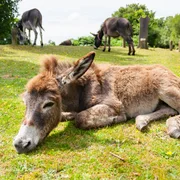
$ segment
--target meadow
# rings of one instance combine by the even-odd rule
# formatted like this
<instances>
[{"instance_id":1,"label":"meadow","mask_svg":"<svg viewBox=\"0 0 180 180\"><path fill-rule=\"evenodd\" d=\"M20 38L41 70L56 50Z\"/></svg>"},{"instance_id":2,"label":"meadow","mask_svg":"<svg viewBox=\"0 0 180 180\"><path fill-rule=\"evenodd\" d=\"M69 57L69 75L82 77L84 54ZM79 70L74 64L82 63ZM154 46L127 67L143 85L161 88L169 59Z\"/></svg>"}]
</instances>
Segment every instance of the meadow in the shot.
<instances>
[{"instance_id":1,"label":"meadow","mask_svg":"<svg viewBox=\"0 0 180 180\"><path fill-rule=\"evenodd\" d=\"M129 180L133 179L142 180L176 180L180 179L180 140L170 138L166 132L165 119L150 124L145 132L139 132L135 127L134 119L129 120L128 122L100 129L86 131L78 129L74 126L73 122L61 122L37 148L36 150L26 154L17 154L12 144L13 138L17 133L24 116L25 107L20 96L23 92L27 81L38 73L41 57L45 54L54 54L62 61L74 61L94 49L91 47L83 47L47 46L43 47L19 46L10 46L0 46L0 179L5 180L13 180L17 179L28 180L41 179L45 180L56 179L62 179L83 180L94 179ZM163 49L151 48L148 50L136 49L136 56L127 56L127 48L113 47L110 53L96 50L95 63L106 63L122 65L139 64L161 64L169 68L178 76L180 76L180 53L176 51L171 51Z\"/></svg>"}]
</instances>

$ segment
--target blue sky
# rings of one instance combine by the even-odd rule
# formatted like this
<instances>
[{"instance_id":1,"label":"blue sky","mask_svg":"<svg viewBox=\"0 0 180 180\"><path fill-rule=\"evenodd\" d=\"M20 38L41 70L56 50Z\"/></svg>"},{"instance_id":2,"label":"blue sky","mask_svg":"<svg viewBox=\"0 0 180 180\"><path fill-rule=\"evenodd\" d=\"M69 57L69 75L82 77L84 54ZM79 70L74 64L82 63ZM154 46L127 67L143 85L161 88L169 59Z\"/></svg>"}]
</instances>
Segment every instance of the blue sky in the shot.
<instances>
[{"instance_id":1,"label":"blue sky","mask_svg":"<svg viewBox=\"0 0 180 180\"><path fill-rule=\"evenodd\" d=\"M20 17L24 11L34 8L36 8L40 10L43 16L43 26L45 30L43 34L44 43L48 43L49 40L51 40L58 44L63 41L70 38L74 38L75 39L82 36L86 36L90 35L90 32L96 33L99 29L103 21L108 17L110 17L113 12L117 11L120 7L124 7L128 4L137 3L141 4L145 4L148 9L156 13L157 18L170 16L174 16L176 14L180 14L180 0L148 0L108 0L110 1L104 0L105 1L99 0L47 0L49 1L43 0L22 0L19 4L19 11ZM32 39L33 37L33 31L32 33ZM39 43L39 37L37 43Z\"/></svg>"}]
</instances>

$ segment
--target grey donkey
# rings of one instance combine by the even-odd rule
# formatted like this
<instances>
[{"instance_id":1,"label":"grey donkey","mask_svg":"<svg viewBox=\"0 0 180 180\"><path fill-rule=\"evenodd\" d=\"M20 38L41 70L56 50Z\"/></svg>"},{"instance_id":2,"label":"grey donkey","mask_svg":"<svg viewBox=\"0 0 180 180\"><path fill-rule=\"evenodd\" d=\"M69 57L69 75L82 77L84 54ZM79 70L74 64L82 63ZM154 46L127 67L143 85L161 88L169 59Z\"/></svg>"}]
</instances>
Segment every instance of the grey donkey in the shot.
<instances>
[{"instance_id":1,"label":"grey donkey","mask_svg":"<svg viewBox=\"0 0 180 180\"><path fill-rule=\"evenodd\" d=\"M43 40L42 33L42 29L44 30L42 26L42 16L41 12L37 9L32 9L23 13L22 17L18 23L17 22L17 27L19 30L17 37L18 35L19 42L20 44L24 44L27 40L30 44L30 38L31 38L30 33L31 30L34 31L35 37L33 44L34 45L36 45L36 42L38 33L36 29L38 27L39 27L41 42L40 42L42 47L43 45ZM28 29L29 33L28 35L29 37L27 37L26 33L26 29Z\"/></svg>"}]
</instances>

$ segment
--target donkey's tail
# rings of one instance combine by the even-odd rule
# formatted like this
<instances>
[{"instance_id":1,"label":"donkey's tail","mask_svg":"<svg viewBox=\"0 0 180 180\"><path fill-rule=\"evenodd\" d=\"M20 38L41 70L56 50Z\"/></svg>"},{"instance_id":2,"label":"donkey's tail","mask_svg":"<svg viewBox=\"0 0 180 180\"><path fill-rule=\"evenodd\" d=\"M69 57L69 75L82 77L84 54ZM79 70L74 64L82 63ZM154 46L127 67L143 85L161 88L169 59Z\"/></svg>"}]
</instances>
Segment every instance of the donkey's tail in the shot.
<instances>
[{"instance_id":1,"label":"donkey's tail","mask_svg":"<svg viewBox=\"0 0 180 180\"><path fill-rule=\"evenodd\" d=\"M44 31L45 31L43 27L42 28L42 23L39 23L39 27Z\"/></svg>"}]
</instances>

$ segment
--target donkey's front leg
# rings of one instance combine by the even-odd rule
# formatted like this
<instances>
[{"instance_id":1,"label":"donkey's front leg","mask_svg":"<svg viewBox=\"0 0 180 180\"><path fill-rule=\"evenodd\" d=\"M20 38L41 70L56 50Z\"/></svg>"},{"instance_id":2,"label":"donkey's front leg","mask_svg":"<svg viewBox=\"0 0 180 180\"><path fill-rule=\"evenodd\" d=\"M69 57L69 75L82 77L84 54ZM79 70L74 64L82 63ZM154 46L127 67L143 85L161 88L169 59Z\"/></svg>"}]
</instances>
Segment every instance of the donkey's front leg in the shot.
<instances>
[{"instance_id":1,"label":"donkey's front leg","mask_svg":"<svg viewBox=\"0 0 180 180\"><path fill-rule=\"evenodd\" d=\"M111 37L109 35L108 37L108 43L109 49L108 47L108 51L109 53L111 49L110 46Z\"/></svg>"},{"instance_id":2,"label":"donkey's front leg","mask_svg":"<svg viewBox=\"0 0 180 180\"><path fill-rule=\"evenodd\" d=\"M36 42L38 33L34 27L33 29L35 36L34 42L33 45L34 47L36 44Z\"/></svg>"},{"instance_id":3,"label":"donkey's front leg","mask_svg":"<svg viewBox=\"0 0 180 180\"><path fill-rule=\"evenodd\" d=\"M103 51L107 50L106 49L107 40L107 36L105 35L104 47Z\"/></svg>"},{"instance_id":4,"label":"donkey's front leg","mask_svg":"<svg viewBox=\"0 0 180 180\"><path fill-rule=\"evenodd\" d=\"M31 44L31 32L30 31L32 30L28 30L28 44Z\"/></svg>"},{"instance_id":5,"label":"donkey's front leg","mask_svg":"<svg viewBox=\"0 0 180 180\"><path fill-rule=\"evenodd\" d=\"M117 123L126 121L126 117L124 113L119 114L112 108L107 105L103 104L98 104L86 110L82 111L81 112L77 114L75 121L76 126L83 129L89 129L102 127L110 125Z\"/></svg>"},{"instance_id":6,"label":"donkey's front leg","mask_svg":"<svg viewBox=\"0 0 180 180\"><path fill-rule=\"evenodd\" d=\"M61 118L61 122L67 121L71 121L76 119L75 118L77 114L76 112L62 112Z\"/></svg>"}]
</instances>

